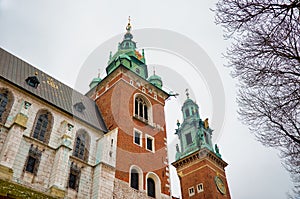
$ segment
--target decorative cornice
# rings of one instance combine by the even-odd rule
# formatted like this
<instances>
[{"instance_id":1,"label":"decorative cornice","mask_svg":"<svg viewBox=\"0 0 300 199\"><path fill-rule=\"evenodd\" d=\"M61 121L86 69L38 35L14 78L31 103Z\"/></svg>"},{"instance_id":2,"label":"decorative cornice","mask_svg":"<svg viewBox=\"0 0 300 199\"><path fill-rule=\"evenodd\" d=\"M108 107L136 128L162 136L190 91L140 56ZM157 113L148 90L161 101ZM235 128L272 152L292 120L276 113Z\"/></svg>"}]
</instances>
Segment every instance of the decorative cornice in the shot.
<instances>
[{"instance_id":1,"label":"decorative cornice","mask_svg":"<svg viewBox=\"0 0 300 199\"><path fill-rule=\"evenodd\" d=\"M205 148L203 148L187 156L172 163L173 166L177 169L188 166L196 161L200 161L206 159L207 159L215 164L221 168L224 169L228 164L219 157L217 156L211 151Z\"/></svg>"}]
</instances>

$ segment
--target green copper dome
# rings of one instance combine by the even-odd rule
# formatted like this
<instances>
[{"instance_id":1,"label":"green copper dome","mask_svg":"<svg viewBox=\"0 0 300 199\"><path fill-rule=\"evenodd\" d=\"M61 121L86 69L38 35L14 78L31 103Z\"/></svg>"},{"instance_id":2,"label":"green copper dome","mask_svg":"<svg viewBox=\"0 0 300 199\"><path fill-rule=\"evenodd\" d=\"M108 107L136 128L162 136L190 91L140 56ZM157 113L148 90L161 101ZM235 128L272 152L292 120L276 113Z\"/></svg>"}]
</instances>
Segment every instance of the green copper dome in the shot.
<instances>
[{"instance_id":1,"label":"green copper dome","mask_svg":"<svg viewBox=\"0 0 300 199\"><path fill-rule=\"evenodd\" d=\"M199 119L200 118L199 113L199 107L194 101L189 98L189 94L187 91L186 96L187 94L187 98L184 103L181 110L182 110L183 115L184 119L193 118L195 119Z\"/></svg>"},{"instance_id":2,"label":"green copper dome","mask_svg":"<svg viewBox=\"0 0 300 199\"><path fill-rule=\"evenodd\" d=\"M154 73L153 75L148 78L148 82L161 89L162 89L163 84L162 81L161 77L157 75Z\"/></svg>"},{"instance_id":3,"label":"green copper dome","mask_svg":"<svg viewBox=\"0 0 300 199\"><path fill-rule=\"evenodd\" d=\"M97 84L98 86L98 82L99 83L103 80L99 77L95 78L93 78L93 79L90 83L89 85L90 89L94 88Z\"/></svg>"}]
</instances>

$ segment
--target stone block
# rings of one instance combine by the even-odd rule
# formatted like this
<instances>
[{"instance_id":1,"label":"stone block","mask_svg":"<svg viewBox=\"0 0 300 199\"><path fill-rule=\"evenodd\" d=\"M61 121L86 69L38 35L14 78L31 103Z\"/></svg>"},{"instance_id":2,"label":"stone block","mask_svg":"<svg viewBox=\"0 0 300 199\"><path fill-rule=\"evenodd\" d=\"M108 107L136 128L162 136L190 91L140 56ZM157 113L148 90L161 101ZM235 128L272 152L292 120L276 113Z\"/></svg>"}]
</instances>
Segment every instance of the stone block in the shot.
<instances>
[{"instance_id":1,"label":"stone block","mask_svg":"<svg viewBox=\"0 0 300 199\"><path fill-rule=\"evenodd\" d=\"M60 198L64 198L66 194L65 190L63 190L54 185L55 186L50 187L50 194L56 197Z\"/></svg>"},{"instance_id":2,"label":"stone block","mask_svg":"<svg viewBox=\"0 0 300 199\"><path fill-rule=\"evenodd\" d=\"M6 180L11 180L13 176L13 171L12 169L7 167L3 165L0 165L0 178Z\"/></svg>"}]
</instances>

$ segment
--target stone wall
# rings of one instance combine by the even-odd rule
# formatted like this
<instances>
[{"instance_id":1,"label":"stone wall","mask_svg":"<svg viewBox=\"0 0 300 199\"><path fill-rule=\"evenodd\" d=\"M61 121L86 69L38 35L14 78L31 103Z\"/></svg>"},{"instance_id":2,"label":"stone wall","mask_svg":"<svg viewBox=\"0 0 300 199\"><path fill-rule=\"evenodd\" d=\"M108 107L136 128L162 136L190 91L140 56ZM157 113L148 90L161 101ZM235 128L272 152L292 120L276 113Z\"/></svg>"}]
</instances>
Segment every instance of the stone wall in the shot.
<instances>
[{"instance_id":1,"label":"stone wall","mask_svg":"<svg viewBox=\"0 0 300 199\"><path fill-rule=\"evenodd\" d=\"M116 179L115 178L114 187L113 198L116 199L153 199L152 197L148 197L147 194L145 190L141 191L139 191L130 187L129 184L123 181ZM166 194L162 194L160 195L155 197L158 199L171 199L171 196L165 195Z\"/></svg>"},{"instance_id":2,"label":"stone wall","mask_svg":"<svg viewBox=\"0 0 300 199\"><path fill-rule=\"evenodd\" d=\"M13 160L12 166L7 169L12 169L12 181L19 184L34 190L50 193L53 187L57 188L62 193L58 197L81 198L91 198L94 168L93 166L96 164L97 141L103 137L104 133L94 128L83 122L78 120L43 101L7 83L0 81L0 88L6 88L13 93L14 101L6 122L4 126L1 126L0 139L0 154L3 150L4 144L10 142L12 145L15 141L14 136L8 137L8 130L14 123L14 119L21 110L24 100L32 104L26 113L27 121L24 123L25 127L20 131L16 132L21 138L16 145L16 153L8 153L4 156ZM90 138L89 158L86 162L81 160L75 160L81 169L81 173L78 191L67 188L71 161L77 158L72 156L76 132L81 129L83 129L89 134ZM46 109L52 114L53 118L52 130L50 136L49 143L44 143L32 137L31 138L37 112L42 109ZM24 171L25 165L29 150L31 146L38 148L42 153L38 169L36 174ZM70 149L60 150L63 143L64 136L70 140L69 145L64 147ZM66 133L65 124L70 124L74 127L70 132ZM61 165L67 165L61 169L57 169ZM107 171L103 171L102 176ZM15 132L9 132L13 135ZM5 149L9 152L11 149ZM110 179L114 177L110 175Z\"/></svg>"}]
</instances>

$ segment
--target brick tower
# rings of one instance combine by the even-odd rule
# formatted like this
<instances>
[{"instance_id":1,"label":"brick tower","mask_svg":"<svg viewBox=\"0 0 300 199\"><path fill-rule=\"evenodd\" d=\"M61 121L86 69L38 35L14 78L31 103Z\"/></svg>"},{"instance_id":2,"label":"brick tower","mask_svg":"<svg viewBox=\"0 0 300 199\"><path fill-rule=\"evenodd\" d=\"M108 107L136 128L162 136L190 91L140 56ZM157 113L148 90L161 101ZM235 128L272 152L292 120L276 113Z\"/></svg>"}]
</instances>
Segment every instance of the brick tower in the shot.
<instances>
[{"instance_id":1,"label":"brick tower","mask_svg":"<svg viewBox=\"0 0 300 199\"><path fill-rule=\"evenodd\" d=\"M226 162L222 160L217 144L214 150L211 139L212 137L212 130L209 126L208 119L202 121L199 114L199 108L197 104L189 98L189 95L187 91L187 98L182 107L183 121L181 125L178 120L177 125L176 133L178 136L180 141L181 151L178 145L176 147L177 152L176 155L176 161L172 164L177 170L178 175L180 179L182 196L183 199L191 198L200 199L230 199L230 195L224 168L228 165Z\"/></svg>"},{"instance_id":2,"label":"brick tower","mask_svg":"<svg viewBox=\"0 0 300 199\"><path fill-rule=\"evenodd\" d=\"M167 145L164 108L165 100L170 96L166 92L162 90L162 81L160 77L154 74L148 78L148 72L143 49L140 53L136 48L136 42L132 40L131 25L129 20L123 40L118 46L118 50L115 54L110 56L106 69L107 75L104 79L94 78L90 85L91 90L86 94L94 99L101 112L109 130L118 130L117 140L111 140L112 143L117 141L115 174L114 191L114 198L170 198L170 189L169 172L167 154ZM106 149L109 153L113 153L113 151Z\"/></svg>"}]
</instances>

